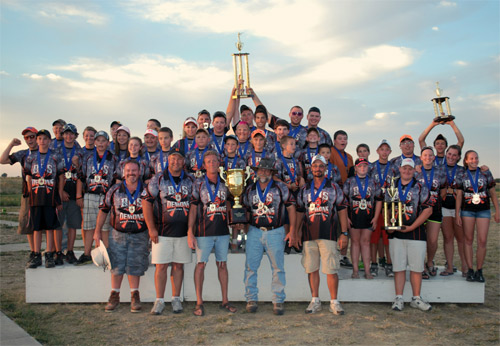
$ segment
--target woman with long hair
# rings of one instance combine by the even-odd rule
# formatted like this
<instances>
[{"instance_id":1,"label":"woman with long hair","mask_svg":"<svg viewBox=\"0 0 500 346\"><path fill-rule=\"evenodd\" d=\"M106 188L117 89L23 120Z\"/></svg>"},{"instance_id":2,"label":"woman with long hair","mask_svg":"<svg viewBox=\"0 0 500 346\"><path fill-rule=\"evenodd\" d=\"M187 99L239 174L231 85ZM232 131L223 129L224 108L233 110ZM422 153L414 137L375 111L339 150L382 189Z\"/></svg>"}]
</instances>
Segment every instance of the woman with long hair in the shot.
<instances>
[{"instance_id":1,"label":"woman with long hair","mask_svg":"<svg viewBox=\"0 0 500 346\"><path fill-rule=\"evenodd\" d=\"M468 281L485 282L482 270L486 253L487 238L489 227L491 214L490 209L490 197L495 208L494 220L499 224L500 218L499 205L495 190L495 180L489 170L483 171L479 168L479 158L477 152L470 150L465 153L463 162L465 170L459 180L458 185L456 201L456 220L458 225L463 225L465 240L465 258L468 268L466 279ZM474 229L477 228L476 273L473 269L473 251Z\"/></svg>"}]
</instances>

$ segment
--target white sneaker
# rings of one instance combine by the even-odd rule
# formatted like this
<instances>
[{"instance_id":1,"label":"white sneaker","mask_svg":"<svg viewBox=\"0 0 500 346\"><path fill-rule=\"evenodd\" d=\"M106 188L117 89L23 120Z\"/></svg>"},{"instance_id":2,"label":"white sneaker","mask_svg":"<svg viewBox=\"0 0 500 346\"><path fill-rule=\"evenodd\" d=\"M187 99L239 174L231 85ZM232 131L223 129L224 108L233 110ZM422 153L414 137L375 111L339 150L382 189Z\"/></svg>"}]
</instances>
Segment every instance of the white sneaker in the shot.
<instances>
[{"instance_id":1,"label":"white sneaker","mask_svg":"<svg viewBox=\"0 0 500 346\"><path fill-rule=\"evenodd\" d=\"M331 302L330 304L329 311L336 315L344 315L344 310L341 305L340 302Z\"/></svg>"},{"instance_id":2,"label":"white sneaker","mask_svg":"<svg viewBox=\"0 0 500 346\"><path fill-rule=\"evenodd\" d=\"M313 301L312 300L305 311L306 314L312 314L321 311L322 308L321 303L319 300L317 302Z\"/></svg>"},{"instance_id":3,"label":"white sneaker","mask_svg":"<svg viewBox=\"0 0 500 346\"><path fill-rule=\"evenodd\" d=\"M419 297L415 299L412 298L412 301L410 302L410 306L414 308L417 308L423 311L428 311L432 309L432 306L428 303L424 301L421 297Z\"/></svg>"},{"instance_id":4,"label":"white sneaker","mask_svg":"<svg viewBox=\"0 0 500 346\"><path fill-rule=\"evenodd\" d=\"M155 315L161 315L163 311L165 306L164 302L158 301L160 300L155 300L155 302L151 311L150 314Z\"/></svg>"},{"instance_id":5,"label":"white sneaker","mask_svg":"<svg viewBox=\"0 0 500 346\"><path fill-rule=\"evenodd\" d=\"M396 297L392 305L392 310L398 311L402 311L404 308L404 300L402 298L398 297Z\"/></svg>"},{"instance_id":6,"label":"white sneaker","mask_svg":"<svg viewBox=\"0 0 500 346\"><path fill-rule=\"evenodd\" d=\"M180 298L174 298L171 303L172 305L173 314L174 313L181 313L183 310L182 304Z\"/></svg>"}]
</instances>

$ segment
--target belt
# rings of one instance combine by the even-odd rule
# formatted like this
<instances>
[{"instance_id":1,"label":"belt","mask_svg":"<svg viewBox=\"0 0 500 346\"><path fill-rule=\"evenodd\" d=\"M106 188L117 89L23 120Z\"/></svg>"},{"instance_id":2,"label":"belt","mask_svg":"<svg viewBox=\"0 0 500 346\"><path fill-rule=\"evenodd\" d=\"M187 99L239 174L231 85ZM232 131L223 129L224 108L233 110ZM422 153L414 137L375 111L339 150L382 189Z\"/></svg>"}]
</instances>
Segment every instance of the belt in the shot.
<instances>
[{"instance_id":1,"label":"belt","mask_svg":"<svg viewBox=\"0 0 500 346\"><path fill-rule=\"evenodd\" d=\"M262 231L269 231L275 229L272 227L260 227L258 228Z\"/></svg>"}]
</instances>

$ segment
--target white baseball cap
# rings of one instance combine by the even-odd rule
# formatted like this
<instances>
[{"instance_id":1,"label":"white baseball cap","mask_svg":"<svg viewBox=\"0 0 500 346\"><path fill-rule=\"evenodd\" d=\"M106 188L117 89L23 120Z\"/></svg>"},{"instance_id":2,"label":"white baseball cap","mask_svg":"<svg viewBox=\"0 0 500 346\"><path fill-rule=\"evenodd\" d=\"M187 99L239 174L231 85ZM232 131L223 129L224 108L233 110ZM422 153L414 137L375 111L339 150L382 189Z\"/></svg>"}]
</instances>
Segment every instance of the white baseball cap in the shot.
<instances>
[{"instance_id":1,"label":"white baseball cap","mask_svg":"<svg viewBox=\"0 0 500 346\"><path fill-rule=\"evenodd\" d=\"M316 154L312 160L311 164L315 163L314 162L319 160L320 161L324 164L327 165L327 163L324 157L323 156L318 154L317 156Z\"/></svg>"},{"instance_id":2,"label":"white baseball cap","mask_svg":"<svg viewBox=\"0 0 500 346\"><path fill-rule=\"evenodd\" d=\"M404 158L406 159L403 159L401 163L401 167L408 166L412 166L410 167L415 168L415 164L413 159L409 158Z\"/></svg>"},{"instance_id":3,"label":"white baseball cap","mask_svg":"<svg viewBox=\"0 0 500 346\"><path fill-rule=\"evenodd\" d=\"M111 270L111 264L109 256L106 248L103 241L101 239L99 247L92 250L91 253L92 259L95 265L99 267L102 267L105 271L106 269Z\"/></svg>"},{"instance_id":4,"label":"white baseball cap","mask_svg":"<svg viewBox=\"0 0 500 346\"><path fill-rule=\"evenodd\" d=\"M390 149L391 148L392 149L390 144L388 140L384 139L382 139L377 148L377 149L384 144L388 145Z\"/></svg>"},{"instance_id":5,"label":"white baseball cap","mask_svg":"<svg viewBox=\"0 0 500 346\"><path fill-rule=\"evenodd\" d=\"M158 137L158 132L156 130L152 129L147 129L144 134L144 136L148 134L152 135L156 137Z\"/></svg>"}]
</instances>

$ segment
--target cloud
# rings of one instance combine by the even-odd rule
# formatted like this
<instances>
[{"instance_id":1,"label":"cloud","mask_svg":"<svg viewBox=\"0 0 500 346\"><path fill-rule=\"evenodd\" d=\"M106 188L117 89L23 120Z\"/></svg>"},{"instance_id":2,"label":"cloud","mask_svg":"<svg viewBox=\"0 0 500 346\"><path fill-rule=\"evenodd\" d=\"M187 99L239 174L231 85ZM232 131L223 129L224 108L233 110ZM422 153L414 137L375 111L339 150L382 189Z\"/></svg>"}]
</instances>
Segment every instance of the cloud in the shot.
<instances>
[{"instance_id":1,"label":"cloud","mask_svg":"<svg viewBox=\"0 0 500 346\"><path fill-rule=\"evenodd\" d=\"M9 76L9 73L3 70L0 70L0 75L7 76Z\"/></svg>"},{"instance_id":2,"label":"cloud","mask_svg":"<svg viewBox=\"0 0 500 346\"><path fill-rule=\"evenodd\" d=\"M394 119L396 117L399 115L397 112L391 111L393 112L380 112L375 114L372 119L369 120L365 122L366 125L370 127L384 127L390 125L390 124Z\"/></svg>"},{"instance_id":3,"label":"cloud","mask_svg":"<svg viewBox=\"0 0 500 346\"><path fill-rule=\"evenodd\" d=\"M106 16L99 12L99 8L94 3L86 2L51 1L33 1L23 2L11 0L3 0L2 4L15 10L29 13L36 17L46 18L52 20L66 20L76 18L82 18L86 23L94 25L104 25L108 20Z\"/></svg>"},{"instance_id":4,"label":"cloud","mask_svg":"<svg viewBox=\"0 0 500 346\"><path fill-rule=\"evenodd\" d=\"M468 64L468 63L464 61L458 60L459 61L455 61L454 64L458 66L467 66Z\"/></svg>"},{"instance_id":5,"label":"cloud","mask_svg":"<svg viewBox=\"0 0 500 346\"><path fill-rule=\"evenodd\" d=\"M456 2L448 1L441 1L439 4L439 6L446 7L456 7L457 5L457 3Z\"/></svg>"},{"instance_id":6,"label":"cloud","mask_svg":"<svg viewBox=\"0 0 500 346\"><path fill-rule=\"evenodd\" d=\"M433 26L432 29L434 31L439 31L439 27L435 26Z\"/></svg>"}]
</instances>

